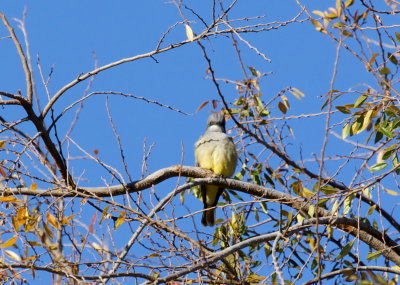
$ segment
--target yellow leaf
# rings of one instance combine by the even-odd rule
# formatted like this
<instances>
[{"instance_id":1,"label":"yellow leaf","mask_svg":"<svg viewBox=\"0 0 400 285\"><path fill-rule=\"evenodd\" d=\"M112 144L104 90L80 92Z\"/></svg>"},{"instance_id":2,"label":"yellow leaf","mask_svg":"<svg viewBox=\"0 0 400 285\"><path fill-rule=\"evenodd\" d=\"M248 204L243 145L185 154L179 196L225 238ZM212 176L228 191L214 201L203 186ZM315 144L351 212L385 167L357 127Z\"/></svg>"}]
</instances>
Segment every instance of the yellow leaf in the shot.
<instances>
[{"instance_id":1,"label":"yellow leaf","mask_svg":"<svg viewBox=\"0 0 400 285\"><path fill-rule=\"evenodd\" d=\"M312 10L312 13L322 17L324 17L324 13L323 12L318 10L314 10L313 12Z\"/></svg>"},{"instance_id":2,"label":"yellow leaf","mask_svg":"<svg viewBox=\"0 0 400 285\"><path fill-rule=\"evenodd\" d=\"M10 250L6 250L4 251L6 255L7 255L11 258L19 262L21 262L22 259L21 258L18 254Z\"/></svg>"},{"instance_id":3,"label":"yellow leaf","mask_svg":"<svg viewBox=\"0 0 400 285\"><path fill-rule=\"evenodd\" d=\"M357 131L357 134L361 133L364 129L365 130L371 121L371 117L373 112L373 109L369 109L364 117L363 123L361 128Z\"/></svg>"},{"instance_id":4,"label":"yellow leaf","mask_svg":"<svg viewBox=\"0 0 400 285\"><path fill-rule=\"evenodd\" d=\"M0 244L0 248L4 248L9 247L13 245L14 245L17 240L17 238L19 237L15 236L9 239L4 243L1 246Z\"/></svg>"},{"instance_id":5,"label":"yellow leaf","mask_svg":"<svg viewBox=\"0 0 400 285\"><path fill-rule=\"evenodd\" d=\"M69 226L71 225L69 221L77 215L75 214L67 217L63 217L62 222L63 225L69 225Z\"/></svg>"},{"instance_id":6,"label":"yellow leaf","mask_svg":"<svg viewBox=\"0 0 400 285\"><path fill-rule=\"evenodd\" d=\"M10 196L6 196L4 197L0 197L0 202L21 202L23 201L16 198L17 197Z\"/></svg>"},{"instance_id":7,"label":"yellow leaf","mask_svg":"<svg viewBox=\"0 0 400 285\"><path fill-rule=\"evenodd\" d=\"M301 192L301 196L305 198L309 198L314 196L314 193L305 187L302 187Z\"/></svg>"},{"instance_id":8,"label":"yellow leaf","mask_svg":"<svg viewBox=\"0 0 400 285\"><path fill-rule=\"evenodd\" d=\"M157 257L161 257L162 255L155 253L153 253L147 256L149 258Z\"/></svg>"},{"instance_id":9,"label":"yellow leaf","mask_svg":"<svg viewBox=\"0 0 400 285\"><path fill-rule=\"evenodd\" d=\"M46 216L47 220L50 225L52 225L55 229L59 229L59 224L55 217L50 213L48 212L47 211Z\"/></svg>"},{"instance_id":10,"label":"yellow leaf","mask_svg":"<svg viewBox=\"0 0 400 285\"><path fill-rule=\"evenodd\" d=\"M35 254L34 256L31 256L23 259L22 262L24 262L24 263L28 261L36 260L38 258Z\"/></svg>"},{"instance_id":11,"label":"yellow leaf","mask_svg":"<svg viewBox=\"0 0 400 285\"><path fill-rule=\"evenodd\" d=\"M21 208L17 210L17 220L19 225L24 225L29 216L29 213L27 207L21 207Z\"/></svg>"},{"instance_id":12,"label":"yellow leaf","mask_svg":"<svg viewBox=\"0 0 400 285\"><path fill-rule=\"evenodd\" d=\"M313 204L312 204L309 206L308 213L310 216L310 217L314 217L315 212L315 208Z\"/></svg>"},{"instance_id":13,"label":"yellow leaf","mask_svg":"<svg viewBox=\"0 0 400 285\"><path fill-rule=\"evenodd\" d=\"M36 190L38 187L37 183L32 183L30 187L31 190Z\"/></svg>"},{"instance_id":14,"label":"yellow leaf","mask_svg":"<svg viewBox=\"0 0 400 285\"><path fill-rule=\"evenodd\" d=\"M189 25L187 24L185 24L185 27L186 35L189 41L193 41L194 37L194 35L193 31Z\"/></svg>"},{"instance_id":15,"label":"yellow leaf","mask_svg":"<svg viewBox=\"0 0 400 285\"><path fill-rule=\"evenodd\" d=\"M125 218L125 214L122 214L117 220L115 224L115 229L117 229L123 222L124 224Z\"/></svg>"},{"instance_id":16,"label":"yellow leaf","mask_svg":"<svg viewBox=\"0 0 400 285\"><path fill-rule=\"evenodd\" d=\"M338 210L340 206L339 202L337 201L339 200L335 200L334 204L333 204L331 212L333 216L337 215Z\"/></svg>"},{"instance_id":17,"label":"yellow leaf","mask_svg":"<svg viewBox=\"0 0 400 285\"><path fill-rule=\"evenodd\" d=\"M254 274L249 274L246 279L247 282L254 283L258 283L263 281L267 278L265 277L260 275Z\"/></svg>"},{"instance_id":18,"label":"yellow leaf","mask_svg":"<svg viewBox=\"0 0 400 285\"><path fill-rule=\"evenodd\" d=\"M5 148L6 144L6 142L2 140L0 142L0 149L3 148Z\"/></svg>"},{"instance_id":19,"label":"yellow leaf","mask_svg":"<svg viewBox=\"0 0 400 285\"><path fill-rule=\"evenodd\" d=\"M326 32L324 27L321 23L314 19L311 19L311 23L315 26L316 30L320 32L324 32L324 33Z\"/></svg>"},{"instance_id":20,"label":"yellow leaf","mask_svg":"<svg viewBox=\"0 0 400 285\"><path fill-rule=\"evenodd\" d=\"M45 231L51 239L52 239L54 235L50 228L47 224L48 223L44 223L43 221L43 224Z\"/></svg>"},{"instance_id":21,"label":"yellow leaf","mask_svg":"<svg viewBox=\"0 0 400 285\"><path fill-rule=\"evenodd\" d=\"M18 219L14 216L12 216L12 223L15 231L18 232L19 230L19 224Z\"/></svg>"},{"instance_id":22,"label":"yellow leaf","mask_svg":"<svg viewBox=\"0 0 400 285\"><path fill-rule=\"evenodd\" d=\"M395 191L384 188L383 189L384 191L391 195L397 196L400 195L400 193L396 192Z\"/></svg>"},{"instance_id":23,"label":"yellow leaf","mask_svg":"<svg viewBox=\"0 0 400 285\"><path fill-rule=\"evenodd\" d=\"M301 222L302 224L305 219L301 214L298 214L296 217L296 218L299 224L300 223L301 225Z\"/></svg>"},{"instance_id":24,"label":"yellow leaf","mask_svg":"<svg viewBox=\"0 0 400 285\"><path fill-rule=\"evenodd\" d=\"M294 87L292 87L289 91L299 100L301 100L302 97L305 97L304 93L303 93L298 89Z\"/></svg>"}]
</instances>

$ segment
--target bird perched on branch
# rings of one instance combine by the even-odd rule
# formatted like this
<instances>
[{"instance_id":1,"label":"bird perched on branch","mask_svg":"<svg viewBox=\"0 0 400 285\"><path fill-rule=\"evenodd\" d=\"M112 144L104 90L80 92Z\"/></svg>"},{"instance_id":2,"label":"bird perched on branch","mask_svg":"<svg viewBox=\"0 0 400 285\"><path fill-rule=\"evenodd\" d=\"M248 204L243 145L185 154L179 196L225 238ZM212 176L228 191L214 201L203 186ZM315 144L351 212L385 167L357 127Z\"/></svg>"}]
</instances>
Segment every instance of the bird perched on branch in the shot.
<instances>
[{"instance_id":1,"label":"bird perched on branch","mask_svg":"<svg viewBox=\"0 0 400 285\"><path fill-rule=\"evenodd\" d=\"M229 177L233 175L235 171L237 162L237 152L234 144L231 138L226 134L225 125L225 119L223 114L217 113L213 113L208 118L206 131L195 144L195 156L196 166L211 170L216 174L226 177ZM204 210L201 221L204 226L213 226L215 223L215 207L218 202L218 200L224 189L218 186L210 185L201 185L200 188L204 206Z\"/></svg>"}]
</instances>

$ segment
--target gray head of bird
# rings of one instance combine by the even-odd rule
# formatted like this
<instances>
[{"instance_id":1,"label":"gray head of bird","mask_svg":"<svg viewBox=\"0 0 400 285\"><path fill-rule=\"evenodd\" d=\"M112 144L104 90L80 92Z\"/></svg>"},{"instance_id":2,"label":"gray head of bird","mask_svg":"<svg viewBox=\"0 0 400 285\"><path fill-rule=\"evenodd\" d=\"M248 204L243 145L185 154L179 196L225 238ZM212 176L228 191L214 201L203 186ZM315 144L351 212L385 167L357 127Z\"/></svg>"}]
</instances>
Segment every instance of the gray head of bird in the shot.
<instances>
[{"instance_id":1,"label":"gray head of bird","mask_svg":"<svg viewBox=\"0 0 400 285\"><path fill-rule=\"evenodd\" d=\"M225 127L225 118L223 114L219 113L212 113L209 117L207 123L207 131L210 132L226 132Z\"/></svg>"}]
</instances>

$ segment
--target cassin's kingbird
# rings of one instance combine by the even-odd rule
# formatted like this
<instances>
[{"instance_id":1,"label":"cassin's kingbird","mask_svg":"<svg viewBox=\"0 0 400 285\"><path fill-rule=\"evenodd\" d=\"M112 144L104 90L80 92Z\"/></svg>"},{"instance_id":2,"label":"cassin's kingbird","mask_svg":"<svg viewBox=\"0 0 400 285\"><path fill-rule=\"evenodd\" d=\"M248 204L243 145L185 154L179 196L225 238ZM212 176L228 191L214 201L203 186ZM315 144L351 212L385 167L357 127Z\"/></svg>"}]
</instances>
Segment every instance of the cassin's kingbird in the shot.
<instances>
[{"instance_id":1,"label":"cassin's kingbird","mask_svg":"<svg viewBox=\"0 0 400 285\"><path fill-rule=\"evenodd\" d=\"M212 113L208 119L205 134L201 136L195 145L195 154L196 166L208 169L212 171L216 174L228 177L232 176L235 170L237 161L237 154L235 146L231 138L226 134L225 125L225 120L224 115L217 113ZM215 208L209 209L211 207L216 207L218 200L224 189L220 187L211 185L200 185L205 212L204 210L201 222L205 226L213 226L215 222Z\"/></svg>"}]
</instances>

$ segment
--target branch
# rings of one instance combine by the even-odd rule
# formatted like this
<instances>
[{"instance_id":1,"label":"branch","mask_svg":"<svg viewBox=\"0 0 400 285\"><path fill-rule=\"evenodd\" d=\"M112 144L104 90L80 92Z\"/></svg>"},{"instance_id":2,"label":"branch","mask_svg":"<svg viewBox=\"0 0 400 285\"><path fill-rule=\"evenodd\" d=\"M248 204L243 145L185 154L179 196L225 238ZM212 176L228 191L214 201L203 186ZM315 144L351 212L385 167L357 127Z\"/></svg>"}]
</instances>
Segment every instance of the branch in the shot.
<instances>
[{"instance_id":1,"label":"branch","mask_svg":"<svg viewBox=\"0 0 400 285\"><path fill-rule=\"evenodd\" d=\"M395 268L391 267L375 266L358 266L355 268L345 268L338 270L334 271L321 275L319 279L315 278L307 282L303 283L303 285L307 285L316 283L320 280L327 279L335 276L340 274L344 274L353 273L361 271L380 271L390 273L400 274L400 269Z\"/></svg>"},{"instance_id":2,"label":"branch","mask_svg":"<svg viewBox=\"0 0 400 285\"><path fill-rule=\"evenodd\" d=\"M74 190L57 189L53 190L31 190L27 188L19 188L9 189L0 186L0 190L4 196L23 194L21 195L42 196L67 197L80 197L91 198L115 196L144 190L162 182L167 179L173 177L182 177L203 178L195 180L196 184L211 184L224 187L228 189L237 190L258 197L272 200L269 202L276 202L281 203L298 210L308 213L311 206L316 207L311 203L314 199L305 200L304 198L293 196L270 188L266 188L252 183L221 177L217 177L205 169L194 167L176 165L159 170L148 176L140 180L124 185L119 185L108 187L78 187L76 191ZM398 265L400 265L400 249L397 244L384 233L368 225L357 220L344 217L339 215L333 216L331 212L318 206L318 216L322 218L328 218L335 224L337 228L358 238L378 251L381 251L383 255Z\"/></svg>"},{"instance_id":3,"label":"branch","mask_svg":"<svg viewBox=\"0 0 400 285\"><path fill-rule=\"evenodd\" d=\"M218 252L207 255L204 259L192 266L176 272L170 275L160 278L153 282L147 282L143 284L159 284L166 283L169 281L175 280L180 277L187 274L201 269L212 264L225 257L244 248L248 247L255 244L259 244L274 240L278 237L282 235L279 230L275 232L269 233L253 237L241 242L235 244ZM318 221L318 225L345 226L349 223L357 223L357 221L344 217L337 218L333 217L323 217L325 218L304 220L302 224L291 227L286 231L285 235L290 236L295 234L300 231L304 230L306 228L315 226ZM400 272L400 269L394 269L393 273ZM351 268L352 271L357 269ZM376 267L379 268L384 268L382 267ZM392 268L388 268L389 270Z\"/></svg>"},{"instance_id":4,"label":"branch","mask_svg":"<svg viewBox=\"0 0 400 285\"><path fill-rule=\"evenodd\" d=\"M26 84L27 90L27 101L32 103L33 87L32 78L32 74L28 64L27 60L20 43L17 38L13 28L12 28L4 14L0 13L0 17L8 31L9 31L11 37L17 50L19 56L22 63L23 69L25 73Z\"/></svg>"}]
</instances>

